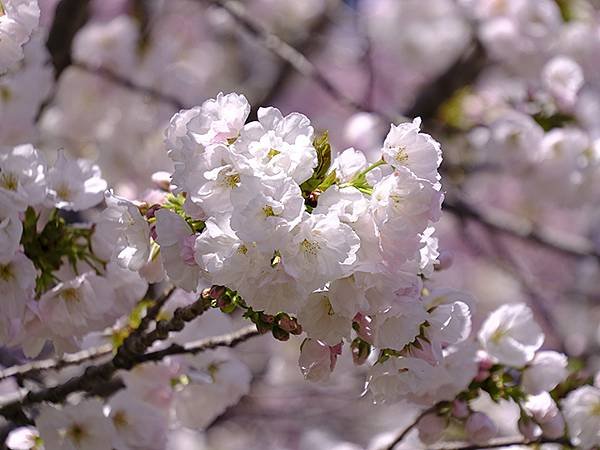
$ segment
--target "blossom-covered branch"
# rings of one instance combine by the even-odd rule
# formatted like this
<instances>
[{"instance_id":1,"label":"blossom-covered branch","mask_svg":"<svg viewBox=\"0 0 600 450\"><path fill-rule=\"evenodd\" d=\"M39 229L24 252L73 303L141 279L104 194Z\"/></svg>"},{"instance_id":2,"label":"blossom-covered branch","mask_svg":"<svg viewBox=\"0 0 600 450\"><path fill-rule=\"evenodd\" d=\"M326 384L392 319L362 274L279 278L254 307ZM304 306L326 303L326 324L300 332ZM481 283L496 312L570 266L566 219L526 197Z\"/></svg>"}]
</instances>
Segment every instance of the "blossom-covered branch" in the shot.
<instances>
[{"instance_id":1,"label":"blossom-covered branch","mask_svg":"<svg viewBox=\"0 0 600 450\"><path fill-rule=\"evenodd\" d=\"M152 361L161 361L165 356L185 354L195 354L219 347L233 347L246 340L259 334L255 326L249 326L236 332L192 342L182 346L174 344L165 349L143 354L130 355L126 361L122 357L100 365L87 367L82 375L70 379L66 382L53 387L34 392L30 391L21 399L0 406L0 415L16 423L26 424L30 422L24 419L23 408L43 402L62 403L69 394L81 391L92 391L96 388L98 383L106 383L118 369L128 370L139 364Z\"/></svg>"}]
</instances>

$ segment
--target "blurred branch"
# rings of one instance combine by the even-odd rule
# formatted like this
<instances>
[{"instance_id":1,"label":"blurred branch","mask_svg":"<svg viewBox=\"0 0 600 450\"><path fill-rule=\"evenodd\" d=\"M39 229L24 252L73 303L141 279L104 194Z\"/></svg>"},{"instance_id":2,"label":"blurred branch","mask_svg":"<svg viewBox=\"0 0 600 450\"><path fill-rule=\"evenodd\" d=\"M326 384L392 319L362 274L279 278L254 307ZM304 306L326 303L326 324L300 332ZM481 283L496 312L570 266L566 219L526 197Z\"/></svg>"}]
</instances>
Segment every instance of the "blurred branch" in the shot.
<instances>
[{"instance_id":1,"label":"blurred branch","mask_svg":"<svg viewBox=\"0 0 600 450\"><path fill-rule=\"evenodd\" d=\"M353 110L370 112L379 116L387 121L394 122L395 119L380 111L376 111L361 103L349 97L328 80L325 76L305 55L273 33L248 13L246 7L240 2L236 0L203 0L223 9L249 34L275 55L285 61L299 73L314 82L337 102L343 106Z\"/></svg>"},{"instance_id":2,"label":"blurred branch","mask_svg":"<svg viewBox=\"0 0 600 450\"><path fill-rule=\"evenodd\" d=\"M50 28L47 41L47 47L51 56L53 65L55 69L55 79L58 79L62 73L72 62L72 44L76 34L86 23L89 17L89 8L90 0L61 0L56 7L54 19Z\"/></svg>"},{"instance_id":3,"label":"blurred branch","mask_svg":"<svg viewBox=\"0 0 600 450\"><path fill-rule=\"evenodd\" d=\"M584 238L565 233L538 228L529 221L497 209L487 208L485 212L479 210L460 199L447 197L443 204L444 210L456 216L473 220L492 230L534 243L551 250L573 257L593 257L600 260L600 253L596 250L591 242Z\"/></svg>"},{"instance_id":4,"label":"blurred branch","mask_svg":"<svg viewBox=\"0 0 600 450\"><path fill-rule=\"evenodd\" d=\"M425 121L434 117L441 105L451 98L457 90L474 82L487 64L487 58L484 47L478 39L474 39L471 43L453 64L446 69L443 73L421 88L413 104L404 111L404 115L408 117L415 117L419 116Z\"/></svg>"},{"instance_id":5,"label":"blurred branch","mask_svg":"<svg viewBox=\"0 0 600 450\"><path fill-rule=\"evenodd\" d=\"M115 84L119 85L132 91L150 97L155 100L169 104L178 109L184 109L185 105L180 102L177 98L161 92L151 87L139 85L131 80L116 73L109 69L102 67L95 68L90 66L85 63L78 61L74 61L71 65L85 72L102 77Z\"/></svg>"},{"instance_id":6,"label":"blurred branch","mask_svg":"<svg viewBox=\"0 0 600 450\"><path fill-rule=\"evenodd\" d=\"M539 294L540 289L535 286L531 275L528 271L513 254L509 246L505 245L500 236L490 232L490 228L485 228L488 232L487 237L496 253L492 261L501 268L509 273L519 282L520 286L527 298L527 302L533 310L535 315L542 321L542 327L546 335L550 337L557 350L563 353L567 353L565 347L564 340L553 314L547 303L546 299Z\"/></svg>"},{"instance_id":7,"label":"blurred branch","mask_svg":"<svg viewBox=\"0 0 600 450\"><path fill-rule=\"evenodd\" d=\"M363 47L362 64L364 64L367 80L363 96L362 103L370 108L373 104L375 91L376 79L376 73L373 55L373 43L363 16L357 9L354 13L354 26L357 34L361 36L363 43Z\"/></svg>"},{"instance_id":8,"label":"blurred branch","mask_svg":"<svg viewBox=\"0 0 600 450\"><path fill-rule=\"evenodd\" d=\"M268 88L254 104L249 115L248 120L252 121L257 120L257 111L262 106L270 105L275 97L282 92L294 73L294 68L291 62L285 59L281 59L281 64L278 69L275 79ZM307 36L302 41L297 44L297 48L298 52L306 55L310 53L316 45L318 35L322 33L328 24L330 24L330 19L325 11L310 28L307 32Z\"/></svg>"},{"instance_id":9,"label":"blurred branch","mask_svg":"<svg viewBox=\"0 0 600 450\"><path fill-rule=\"evenodd\" d=\"M89 10L90 0L61 0L56 6L53 20L49 30L46 45L50 55L52 64L54 68L54 78L57 81L66 68L72 64L72 47L74 38L77 33L87 22L89 18ZM34 121L38 122L43 113L52 101L56 93L57 87L55 83L48 97L40 104Z\"/></svg>"}]
</instances>

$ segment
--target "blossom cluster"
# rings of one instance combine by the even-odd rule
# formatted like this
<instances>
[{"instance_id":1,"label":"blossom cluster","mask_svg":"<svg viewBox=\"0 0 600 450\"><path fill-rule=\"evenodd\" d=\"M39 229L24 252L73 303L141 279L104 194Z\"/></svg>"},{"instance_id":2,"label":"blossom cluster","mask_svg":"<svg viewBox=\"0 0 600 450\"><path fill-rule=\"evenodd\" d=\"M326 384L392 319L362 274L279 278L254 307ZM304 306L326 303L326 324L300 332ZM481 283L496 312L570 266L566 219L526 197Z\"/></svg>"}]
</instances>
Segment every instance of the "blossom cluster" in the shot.
<instances>
[{"instance_id":1,"label":"blossom cluster","mask_svg":"<svg viewBox=\"0 0 600 450\"><path fill-rule=\"evenodd\" d=\"M537 305L548 339L526 304L508 303L492 312L476 331L475 299L465 291L447 288L443 277L459 277L487 303L523 301L524 293L542 297L547 284L568 299L597 295L600 156L598 117L600 94L596 65L600 45L598 8L586 0L355 0L254 0L226 2L234 14L217 2L100 0L85 1L85 18L65 49L52 48L52 41L66 30L49 27L57 0L0 0L0 344L4 361L34 362L0 371L0 389L11 397L0 401L0 415L20 426L7 439L9 449L159 450L194 446L176 439L193 429L202 434L262 381L270 390L281 376L289 383L288 359L298 360L299 376L317 384L302 387L323 392L349 374L363 383L370 416L358 420L376 422L398 405L423 411L414 425L423 446L458 438L483 447L497 435L520 432L523 443L572 445L586 450L600 447L600 378L580 342L592 319L575 328ZM259 345L269 349L268 364L243 351L210 345L210 350L189 351L189 345L245 331L265 335ZM588 239L554 239L554 234L461 207L479 202L483 211L496 203L541 225L583 229ZM579 258L580 264L555 264L504 236L510 234ZM280 38L308 54L290 61L276 51ZM284 89L298 60L301 74L315 82ZM438 246L438 237L469 256L451 261ZM389 126L388 116L401 112L418 118ZM506 410L511 420L499 420L491 410L492 401ZM431 92L440 102L432 112L420 102ZM553 278L540 289L529 281L529 274ZM569 315L585 302L556 301ZM93 375L102 364L113 364L111 377ZM459 89L437 89L451 78L465 84ZM443 197L457 222L442 220ZM60 67L61 49L70 54L66 67ZM252 108L248 100L280 107ZM463 82L462 68L478 72ZM471 219L485 225L474 232ZM257 328L237 329L245 321ZM317 94L317 83L330 95Z\"/></svg>"},{"instance_id":2,"label":"blossom cluster","mask_svg":"<svg viewBox=\"0 0 600 450\"><path fill-rule=\"evenodd\" d=\"M472 410L471 402L485 392L494 399L514 400L523 410L518 424L526 439L563 437L567 419L574 441L591 447L589 402L593 403L596 388L588 386L574 390L564 401L564 416L549 393L568 377L566 356L540 349L545 338L525 305L505 305L489 316L475 340L471 336L471 297L463 292L429 286L427 281L440 262L433 226L441 214L440 144L420 130L420 120L393 125L381 146L380 159L370 163L361 151L350 148L333 157L326 133L317 137L308 117L298 113L283 116L276 108L259 108L256 121L246 122L251 107L241 94L221 94L198 107L176 113L164 135L167 151L174 164L174 174L158 173L153 177L158 188L147 193L143 201L130 201L108 189L96 165L58 153L52 166L30 145L19 146L3 154L0 166L3 234L1 278L8 301L3 304L2 340L9 345L18 345L34 357L49 339L57 353L81 349L87 336L112 326L115 334L150 283L167 280L178 288L163 315L202 296L211 296L222 311L231 313L238 308L263 331L285 341L292 334L305 334L298 363L307 380L327 381L343 351L351 352L355 364L369 363L367 389L376 404L403 401L436 409L418 422L421 440L434 443L452 421L463 424L468 439L481 444L495 435L495 425L483 412ZM123 375L126 390L112 397L105 406L96 399L65 407L45 406L35 422L48 449L85 441L87 448L139 448L164 448L164 432L173 416L182 425L201 429L248 391L251 374L232 352L219 350L196 356L174 357ZM230 318L214 309L157 347L232 330ZM66 223L63 215L86 213L104 201L106 208L91 216L93 226ZM210 400L202 415L194 413L196 399ZM118 441L110 443L103 438L110 429ZM150 426L157 436L141 433Z\"/></svg>"},{"instance_id":3,"label":"blossom cluster","mask_svg":"<svg viewBox=\"0 0 600 450\"><path fill-rule=\"evenodd\" d=\"M0 7L0 74L4 74L8 70L12 68L24 57L23 50L23 45L28 42L34 29L38 27L40 16L40 11L37 0L4 0Z\"/></svg>"},{"instance_id":4,"label":"blossom cluster","mask_svg":"<svg viewBox=\"0 0 600 450\"><path fill-rule=\"evenodd\" d=\"M0 200L2 221L0 263L0 286L5 300L1 305L0 336L3 345L20 345L29 357L39 354L47 340L53 341L56 352L75 351L81 348L82 339L92 331L98 331L113 324L116 319L127 313L144 294L148 284L137 273L125 270L99 257L105 244L95 232L93 224L68 224L62 215L87 210L103 201L107 183L102 178L98 167L88 161L72 159L59 151L55 162L49 165L41 154L31 145L20 145L0 155Z\"/></svg>"},{"instance_id":5,"label":"blossom cluster","mask_svg":"<svg viewBox=\"0 0 600 450\"><path fill-rule=\"evenodd\" d=\"M468 334L468 308L463 295L432 295L437 303L431 305L421 297L422 277L432 273L438 254L432 224L440 217L442 196L437 169L442 158L439 144L419 130L419 120L392 127L382 147L382 159L370 165L363 153L350 147L333 159L326 138L317 138L308 118L298 112L283 116L276 108L259 108L257 121L245 123L251 107L244 97L236 94L220 95L199 107L177 113L167 131L167 147L176 167L171 180L173 193L184 198L181 215L167 207L149 209L155 221L150 232L160 246L162 265L174 284L187 290L218 284L238 292L247 307L271 316L283 312L295 316L309 339L302 345L301 367L308 378L321 379L327 376L344 341L363 347L402 352L416 345L433 358L442 359L441 345L458 343ZM149 250L127 247L122 252L146 256ZM358 341L351 340L352 330L357 332ZM136 267L143 260L127 261ZM278 326L287 331L285 323Z\"/></svg>"}]
</instances>

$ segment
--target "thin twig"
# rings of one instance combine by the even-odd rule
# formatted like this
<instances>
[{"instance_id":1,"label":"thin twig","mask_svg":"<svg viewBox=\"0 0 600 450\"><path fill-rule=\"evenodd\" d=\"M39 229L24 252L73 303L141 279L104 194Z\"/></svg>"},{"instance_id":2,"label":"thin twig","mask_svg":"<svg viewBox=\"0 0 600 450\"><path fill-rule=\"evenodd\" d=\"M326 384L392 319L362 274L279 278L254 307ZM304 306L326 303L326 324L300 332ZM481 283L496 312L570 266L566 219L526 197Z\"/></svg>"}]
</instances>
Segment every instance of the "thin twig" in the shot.
<instances>
[{"instance_id":1,"label":"thin twig","mask_svg":"<svg viewBox=\"0 0 600 450\"><path fill-rule=\"evenodd\" d=\"M518 238L522 240L535 243L543 247L568 256L583 258L588 257L594 257L600 261L600 254L591 242L584 238L545 229L537 228L527 220L496 209L486 208L485 212L479 210L460 199L446 198L443 205L444 210L457 216L473 220L492 230Z\"/></svg>"},{"instance_id":2,"label":"thin twig","mask_svg":"<svg viewBox=\"0 0 600 450\"><path fill-rule=\"evenodd\" d=\"M129 345L122 344L114 358L107 362L99 365L88 366L80 376L74 377L59 385L37 391L29 391L20 399L8 402L0 406L0 415L14 422L25 424L31 422L24 413L23 408L46 401L54 403L63 402L67 396L75 392L89 392L96 388L99 384L111 381L113 374L121 369L128 370L144 362L152 360L158 360L166 355L165 350L154 351L151 357L143 354L155 341L167 339L170 332L182 330L187 322L190 322L207 310L210 305L210 299L201 298L194 303L176 309L171 319L158 321L155 329L144 335L128 341ZM257 334L246 330L246 334L240 335L236 334L223 336L199 343L188 349L175 346L168 347L173 354L190 353L195 353L219 346L231 346Z\"/></svg>"},{"instance_id":3,"label":"thin twig","mask_svg":"<svg viewBox=\"0 0 600 450\"><path fill-rule=\"evenodd\" d=\"M396 438L396 439L385 447L381 448L381 450L393 450L395 446L402 442L407 435L415 428L420 420L425 416L430 413L435 411L436 407L434 406L423 411L414 419L412 423L405 428Z\"/></svg>"},{"instance_id":4,"label":"thin twig","mask_svg":"<svg viewBox=\"0 0 600 450\"><path fill-rule=\"evenodd\" d=\"M116 73L109 69L104 67L92 67L81 61L73 61L72 66L77 68L85 72L99 76L115 84L123 87L135 92L149 97L155 100L171 105L177 109L184 109L185 105L177 98L159 91L151 87L140 85L125 77Z\"/></svg>"},{"instance_id":5,"label":"thin twig","mask_svg":"<svg viewBox=\"0 0 600 450\"><path fill-rule=\"evenodd\" d=\"M246 327L226 335L208 338L190 342L183 345L174 343L164 349L159 350L140 355L137 359L138 363L150 361L158 361L168 356L184 354L195 354L218 347L232 347L250 338L260 334L255 325L250 325Z\"/></svg>"},{"instance_id":6,"label":"thin twig","mask_svg":"<svg viewBox=\"0 0 600 450\"><path fill-rule=\"evenodd\" d=\"M51 358L43 360L29 362L25 364L12 366L0 371L0 381L10 377L19 376L29 376L38 372L48 370L59 370L65 367L81 364L111 354L114 347L110 344L103 345L71 354L66 354L60 358ZM140 336L148 327L151 321L155 320L160 311L172 294L175 288L171 287L160 296L148 310L138 326L127 339L132 340Z\"/></svg>"},{"instance_id":7,"label":"thin twig","mask_svg":"<svg viewBox=\"0 0 600 450\"><path fill-rule=\"evenodd\" d=\"M29 363L20 365L12 366L0 371L0 381L10 377L20 376L27 377L38 372L48 370L59 370L66 367L81 364L107 355L111 353L113 349L112 344L103 345L71 354L67 354L60 358L52 358L43 360L33 361Z\"/></svg>"},{"instance_id":8,"label":"thin twig","mask_svg":"<svg viewBox=\"0 0 600 450\"><path fill-rule=\"evenodd\" d=\"M340 104L355 111L363 111L370 112L379 116L390 122L394 122L398 119L380 111L374 110L363 104L349 97L338 88L302 53L269 30L261 23L249 14L245 6L237 0L203 0L226 11L246 32L257 40L267 49L277 56L291 65L300 74L314 82Z\"/></svg>"},{"instance_id":9,"label":"thin twig","mask_svg":"<svg viewBox=\"0 0 600 450\"><path fill-rule=\"evenodd\" d=\"M433 118L443 103L450 98L457 90L474 82L488 62L484 47L478 39L473 39L456 61L450 66L439 76L435 78L429 83L422 87L412 105L403 112L408 117L415 117L420 116L424 121Z\"/></svg>"},{"instance_id":10,"label":"thin twig","mask_svg":"<svg viewBox=\"0 0 600 450\"><path fill-rule=\"evenodd\" d=\"M550 336L557 350L563 353L567 353L564 342L564 338L561 334L557 321L545 298L541 297L539 289L534 284L532 277L527 268L523 266L518 258L514 256L510 248L496 235L492 233L488 233L489 240L500 258L506 262L505 267L519 282L523 290L527 295L528 303L532 308L537 317L541 319L545 333Z\"/></svg>"},{"instance_id":11,"label":"thin twig","mask_svg":"<svg viewBox=\"0 0 600 450\"><path fill-rule=\"evenodd\" d=\"M259 108L263 106L271 105L276 96L283 91L295 72L294 68L289 60L285 60L280 58L281 62L273 81L252 107L251 111L248 117L249 121L257 120L257 113ZM305 38L300 42L296 44L299 52L305 55L309 54L316 45L319 35L322 34L326 26L331 23L331 21L327 12L320 16L308 31Z\"/></svg>"}]
</instances>

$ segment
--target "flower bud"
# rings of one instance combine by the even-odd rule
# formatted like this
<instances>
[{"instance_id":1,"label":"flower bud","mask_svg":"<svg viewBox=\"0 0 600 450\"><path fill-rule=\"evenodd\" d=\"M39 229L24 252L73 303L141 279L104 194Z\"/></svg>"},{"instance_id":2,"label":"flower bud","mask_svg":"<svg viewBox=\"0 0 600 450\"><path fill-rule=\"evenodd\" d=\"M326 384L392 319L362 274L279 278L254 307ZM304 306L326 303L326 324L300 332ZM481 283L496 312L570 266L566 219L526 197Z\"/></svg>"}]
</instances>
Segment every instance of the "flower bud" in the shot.
<instances>
[{"instance_id":1,"label":"flower bud","mask_svg":"<svg viewBox=\"0 0 600 450\"><path fill-rule=\"evenodd\" d=\"M150 228L150 236L154 241L158 241L158 238L157 229L155 225L152 225Z\"/></svg>"},{"instance_id":2,"label":"flower bud","mask_svg":"<svg viewBox=\"0 0 600 450\"><path fill-rule=\"evenodd\" d=\"M275 317L272 315L261 313L260 313L259 317L261 321L265 323L265 324L272 325L275 323Z\"/></svg>"},{"instance_id":3,"label":"flower bud","mask_svg":"<svg viewBox=\"0 0 600 450\"><path fill-rule=\"evenodd\" d=\"M563 436L565 432L565 422L563 417L561 413L557 412L558 413L548 418L541 423L540 424L542 431L543 435L551 439L557 439Z\"/></svg>"},{"instance_id":4,"label":"flower bud","mask_svg":"<svg viewBox=\"0 0 600 450\"><path fill-rule=\"evenodd\" d=\"M294 335L298 335L302 333L302 327L298 322L296 318L291 317L286 314L282 314L278 321L278 326L289 333Z\"/></svg>"},{"instance_id":5,"label":"flower bud","mask_svg":"<svg viewBox=\"0 0 600 450\"><path fill-rule=\"evenodd\" d=\"M218 299L226 292L226 288L223 286L215 286L217 285L210 287L209 294L212 299Z\"/></svg>"},{"instance_id":6,"label":"flower bud","mask_svg":"<svg viewBox=\"0 0 600 450\"><path fill-rule=\"evenodd\" d=\"M282 341L286 341L289 340L290 334L290 333L276 326L275 325L272 329L272 333L275 339Z\"/></svg>"},{"instance_id":7,"label":"flower bud","mask_svg":"<svg viewBox=\"0 0 600 450\"><path fill-rule=\"evenodd\" d=\"M523 436L526 440L531 441L536 439L540 436L542 432L540 428L530 417L522 416L518 422L518 427L519 431Z\"/></svg>"},{"instance_id":8,"label":"flower bud","mask_svg":"<svg viewBox=\"0 0 600 450\"><path fill-rule=\"evenodd\" d=\"M481 350L477 352L477 360L479 365L479 369L482 370L489 371L492 367L494 363L490 356L485 352Z\"/></svg>"},{"instance_id":9,"label":"flower bud","mask_svg":"<svg viewBox=\"0 0 600 450\"><path fill-rule=\"evenodd\" d=\"M522 386L524 391L529 394L534 395L550 391L566 378L568 374L567 367L567 357L560 353L552 351L543 351L537 353L532 361L524 371L522 379Z\"/></svg>"},{"instance_id":10,"label":"flower bud","mask_svg":"<svg viewBox=\"0 0 600 450\"><path fill-rule=\"evenodd\" d=\"M467 402L465 401L456 399L452 403L452 415L457 418L462 419L464 419L468 417L470 413L469 407Z\"/></svg>"},{"instance_id":11,"label":"flower bud","mask_svg":"<svg viewBox=\"0 0 600 450\"><path fill-rule=\"evenodd\" d=\"M442 417L434 413L423 416L417 423L417 427L419 438L425 445L430 445L440 440L446 427L446 420Z\"/></svg>"},{"instance_id":12,"label":"flower bud","mask_svg":"<svg viewBox=\"0 0 600 450\"><path fill-rule=\"evenodd\" d=\"M475 412L470 415L465 424L465 430L470 441L476 444L484 444L494 437L497 433L497 426L487 415L481 412Z\"/></svg>"}]
</instances>

